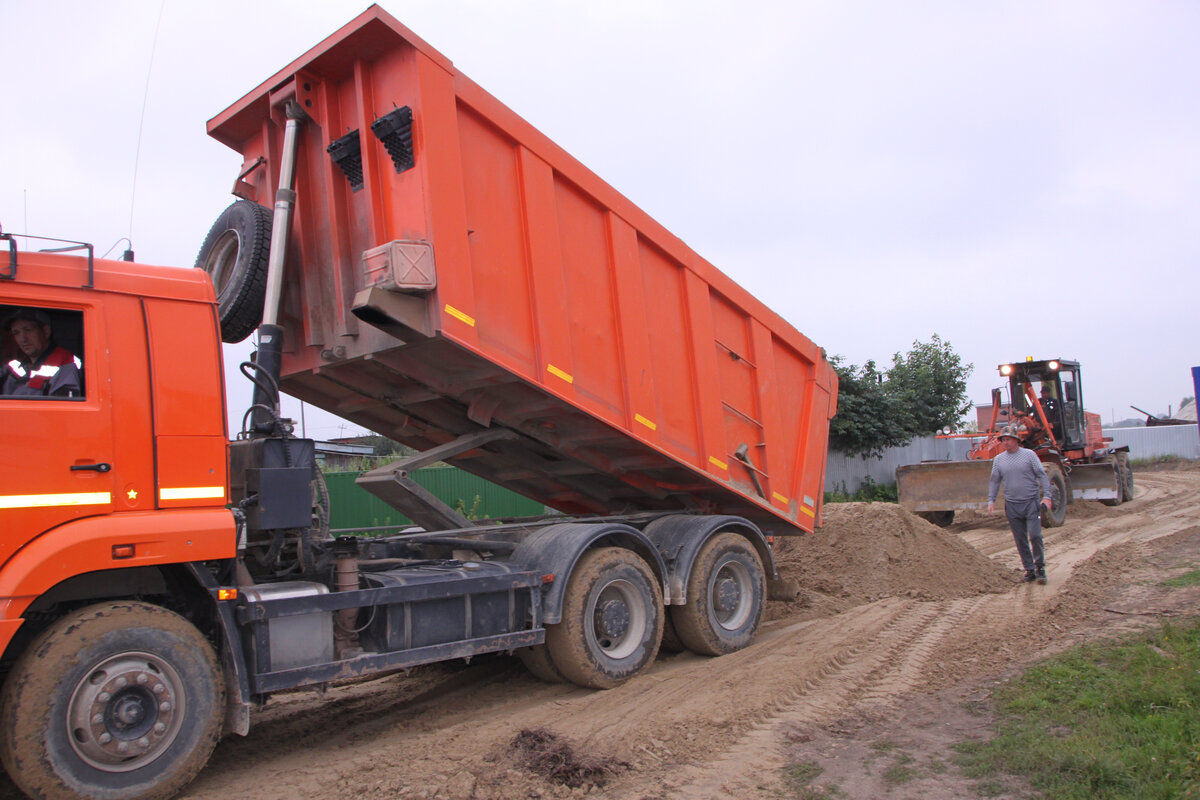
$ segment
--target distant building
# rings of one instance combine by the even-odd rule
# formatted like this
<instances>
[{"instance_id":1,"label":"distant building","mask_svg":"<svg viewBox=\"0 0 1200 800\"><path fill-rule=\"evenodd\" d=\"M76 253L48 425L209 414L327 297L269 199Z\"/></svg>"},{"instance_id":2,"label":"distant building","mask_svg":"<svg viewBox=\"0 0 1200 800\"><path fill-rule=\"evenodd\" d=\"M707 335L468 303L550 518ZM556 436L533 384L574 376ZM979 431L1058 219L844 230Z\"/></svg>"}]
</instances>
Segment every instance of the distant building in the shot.
<instances>
[{"instance_id":1,"label":"distant building","mask_svg":"<svg viewBox=\"0 0 1200 800\"><path fill-rule=\"evenodd\" d=\"M373 456L374 448L371 444L358 444L341 441L317 441L315 445L315 453L318 465L327 470L348 469L359 467L366 460Z\"/></svg>"}]
</instances>

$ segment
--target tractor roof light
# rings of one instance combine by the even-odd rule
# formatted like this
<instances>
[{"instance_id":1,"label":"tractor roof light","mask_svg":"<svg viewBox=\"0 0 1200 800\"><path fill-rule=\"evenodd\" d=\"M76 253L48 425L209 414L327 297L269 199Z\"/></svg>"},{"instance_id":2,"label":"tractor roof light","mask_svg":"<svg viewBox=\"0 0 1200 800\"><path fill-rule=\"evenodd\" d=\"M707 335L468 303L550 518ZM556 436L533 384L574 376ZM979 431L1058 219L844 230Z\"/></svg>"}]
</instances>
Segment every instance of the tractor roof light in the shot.
<instances>
[{"instance_id":1,"label":"tractor roof light","mask_svg":"<svg viewBox=\"0 0 1200 800\"><path fill-rule=\"evenodd\" d=\"M1052 360L1047 363L1050 370L1057 371L1060 367L1060 363L1056 360Z\"/></svg>"},{"instance_id":2,"label":"tractor roof light","mask_svg":"<svg viewBox=\"0 0 1200 800\"><path fill-rule=\"evenodd\" d=\"M999 367L999 371L1000 375L1005 377L1009 376L1013 373L1014 369L1013 365L1009 364L1004 364Z\"/></svg>"}]
</instances>

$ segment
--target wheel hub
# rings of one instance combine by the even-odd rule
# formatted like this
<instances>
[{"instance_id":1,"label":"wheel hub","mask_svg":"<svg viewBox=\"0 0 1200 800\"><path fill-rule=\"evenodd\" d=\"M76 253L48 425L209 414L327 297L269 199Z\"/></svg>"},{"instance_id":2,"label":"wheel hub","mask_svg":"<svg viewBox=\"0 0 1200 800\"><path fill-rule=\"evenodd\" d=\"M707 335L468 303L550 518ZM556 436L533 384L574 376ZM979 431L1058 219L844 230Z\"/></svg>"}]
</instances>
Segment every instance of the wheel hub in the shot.
<instances>
[{"instance_id":1,"label":"wheel hub","mask_svg":"<svg viewBox=\"0 0 1200 800\"><path fill-rule=\"evenodd\" d=\"M714 588L713 603L716 610L721 613L728 613L737 609L741 601L741 588L737 580L731 577L724 577L718 580Z\"/></svg>"},{"instance_id":2,"label":"wheel hub","mask_svg":"<svg viewBox=\"0 0 1200 800\"><path fill-rule=\"evenodd\" d=\"M77 754L95 767L109 771L124 771L137 768L154 759L173 739L182 720L179 714L179 686L172 677L159 671L147 658L130 655L116 657L100 664L82 680L71 699L69 708L70 740Z\"/></svg>"},{"instance_id":3,"label":"wheel hub","mask_svg":"<svg viewBox=\"0 0 1200 800\"><path fill-rule=\"evenodd\" d=\"M630 611L626 603L619 599L606 599L597 604L595 615L595 626L597 633L601 638L613 640L620 640L629 629L630 621Z\"/></svg>"}]
</instances>

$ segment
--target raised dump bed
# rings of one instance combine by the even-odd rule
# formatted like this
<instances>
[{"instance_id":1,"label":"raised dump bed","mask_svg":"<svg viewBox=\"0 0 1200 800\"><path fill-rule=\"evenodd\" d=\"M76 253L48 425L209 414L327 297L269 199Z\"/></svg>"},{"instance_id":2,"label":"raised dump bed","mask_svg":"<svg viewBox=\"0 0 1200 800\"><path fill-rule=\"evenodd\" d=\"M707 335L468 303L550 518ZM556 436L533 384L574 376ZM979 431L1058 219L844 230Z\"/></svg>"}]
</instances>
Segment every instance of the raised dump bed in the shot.
<instances>
[{"instance_id":1,"label":"raised dump bed","mask_svg":"<svg viewBox=\"0 0 1200 800\"><path fill-rule=\"evenodd\" d=\"M829 422L836 406L836 377L820 348L496 99L456 70L451 62L378 7L372 7L209 122L209 133L246 159L235 194L268 207L275 202L287 109L302 111L295 168L296 190L279 321L287 332L281 383L285 392L420 450L443 446L445 461L572 515L681 510L741 515L778 534L811 531L819 518Z\"/></svg>"}]
</instances>

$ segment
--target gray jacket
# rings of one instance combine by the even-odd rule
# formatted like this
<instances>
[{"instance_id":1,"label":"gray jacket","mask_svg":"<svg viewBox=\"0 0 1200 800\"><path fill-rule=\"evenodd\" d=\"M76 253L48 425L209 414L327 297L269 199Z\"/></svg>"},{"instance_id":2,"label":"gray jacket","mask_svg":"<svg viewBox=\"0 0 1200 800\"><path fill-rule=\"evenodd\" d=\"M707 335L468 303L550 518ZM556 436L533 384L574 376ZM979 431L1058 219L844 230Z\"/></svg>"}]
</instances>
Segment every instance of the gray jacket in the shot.
<instances>
[{"instance_id":1,"label":"gray jacket","mask_svg":"<svg viewBox=\"0 0 1200 800\"><path fill-rule=\"evenodd\" d=\"M994 503L1002 481L1006 497L1016 502L1039 498L1039 486L1043 496L1050 496L1050 484L1044 466L1033 451L1024 448L1020 448L1013 453L1003 452L994 457L989 483L988 503Z\"/></svg>"}]
</instances>

